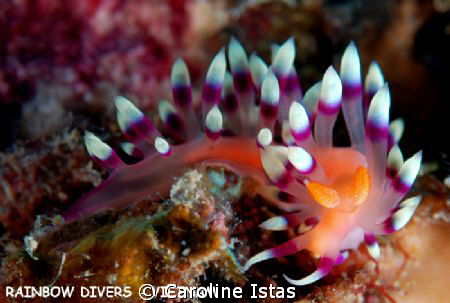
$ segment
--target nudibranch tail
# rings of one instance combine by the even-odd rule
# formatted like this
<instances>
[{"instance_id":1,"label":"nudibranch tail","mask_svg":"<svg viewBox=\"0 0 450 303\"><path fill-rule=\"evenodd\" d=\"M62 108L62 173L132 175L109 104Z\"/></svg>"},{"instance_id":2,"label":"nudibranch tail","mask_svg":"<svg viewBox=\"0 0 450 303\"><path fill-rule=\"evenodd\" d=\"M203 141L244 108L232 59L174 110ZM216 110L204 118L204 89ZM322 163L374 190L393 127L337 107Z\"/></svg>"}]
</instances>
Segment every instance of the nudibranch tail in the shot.
<instances>
[{"instance_id":1,"label":"nudibranch tail","mask_svg":"<svg viewBox=\"0 0 450 303\"><path fill-rule=\"evenodd\" d=\"M399 119L389 124L390 94L378 64L372 61L363 85L358 50L353 42L345 49L339 75L332 65L326 70L322 80L307 90L303 99L299 78L294 67L295 43L292 37L281 45L272 45L272 65L268 65L253 52L248 58L244 48L235 38L231 38L228 48L222 48L216 55L209 66L200 98L202 116L197 118L192 97L191 82L187 66L182 59L176 59L171 72L172 101L161 101L158 111L162 127L161 133L155 126L134 104L122 96L115 99L119 127L129 141L121 144L126 153L143 159L132 165L124 164L111 148L88 131L85 137L86 147L92 158L111 171L110 176L94 190L83 197L63 215L67 222L76 220L108 208L121 208L149 195L165 196L174 178L185 168L202 163L222 165L243 176L251 176L261 183L254 191L285 213L268 219L260 224L261 228L274 231L292 229L298 234L294 238L273 248L267 249L250 258L244 266L245 271L260 261L292 254L304 249L320 257L317 270L298 281L285 276L288 282L295 285L305 285L315 282L329 273L334 265L344 262L350 250L365 242L371 257L380 258L380 248L376 240L376 235L392 233L407 225L422 197L414 197L401 202L418 174L422 156L421 151L405 161L398 145L404 129L403 120ZM333 147L333 129L341 107L351 142L351 147Z\"/></svg>"}]
</instances>

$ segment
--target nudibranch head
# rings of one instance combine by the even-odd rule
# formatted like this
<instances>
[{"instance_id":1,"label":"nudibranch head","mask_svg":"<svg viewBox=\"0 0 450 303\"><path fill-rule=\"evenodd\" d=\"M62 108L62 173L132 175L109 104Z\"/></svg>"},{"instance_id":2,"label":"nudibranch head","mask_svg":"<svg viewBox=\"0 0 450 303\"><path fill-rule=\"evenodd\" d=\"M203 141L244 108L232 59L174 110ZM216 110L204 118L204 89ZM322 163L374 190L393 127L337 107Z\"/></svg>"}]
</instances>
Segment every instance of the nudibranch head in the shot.
<instances>
[{"instance_id":1,"label":"nudibranch head","mask_svg":"<svg viewBox=\"0 0 450 303\"><path fill-rule=\"evenodd\" d=\"M129 141L121 145L126 153L143 158L140 162L130 165L123 163L112 149L91 133L86 132L86 146L91 157L112 171L110 176L96 189L84 197L63 215L67 221L75 220L107 208L126 206L142 197L157 193L164 195L173 179L184 167L204 162L223 165L242 175L250 175L261 182L255 191L286 213L269 219L260 224L261 228L277 231L294 228L298 235L285 243L259 253L248 260L243 269L248 269L257 262L294 253L306 249L320 257L317 270L301 280L285 279L295 285L310 284L328 274L333 265L343 262L350 251L365 242L371 255L378 259L380 252L375 235L391 233L403 227L412 216L420 201L420 197L414 197L400 202L411 187L419 171L422 155L420 151L405 162L398 146L403 130L403 120L397 120L389 124L390 93L377 63L371 63L363 88L358 51L353 41L347 48L342 58L340 74L331 66L326 70L322 80L311 87L303 97L298 76L293 65L296 46L292 37L280 46L272 46L272 63L269 67L255 52L248 58L244 48L236 39L232 38L227 51L222 48L214 58L207 72L201 95L201 119L196 117L188 68L182 59L177 59L173 65L171 78L173 102L161 101L158 111L165 138L149 119L129 101L121 96L115 99L119 127ZM333 147L333 128L341 107L351 142L351 147ZM227 71L227 54L230 67Z\"/></svg>"},{"instance_id":2,"label":"nudibranch head","mask_svg":"<svg viewBox=\"0 0 450 303\"><path fill-rule=\"evenodd\" d=\"M246 268L266 259L292 254L304 248L321 257L316 271L301 280L285 279L295 285L308 285L328 274L334 264L341 263L348 254L347 250L357 248L361 242L366 242L370 254L375 258L379 258L380 252L375 235L391 233L400 229L409 221L420 201L421 197L415 197L399 202L410 189L419 171L422 153L418 152L405 162L397 144L403 132L403 122L400 118L389 124L390 95L378 65L372 63L366 79L366 91L367 109L363 108L363 90L358 52L354 43L350 43L342 57L340 78L332 67L328 68L321 82L310 89L302 101L291 103L289 114L289 124L295 143L278 146L278 155L273 152L274 146L266 147L262 154L262 161L267 163L277 161L284 166L284 170L275 165L271 168L269 178L275 170L277 178L270 178L276 185L281 175L286 174L291 176L288 183L283 185L282 190L297 198L298 208L274 198L275 204L290 213L264 221L259 227L271 230L282 230L298 226L298 236L283 244L257 254L247 262ZM351 147L341 148L332 146L332 130L341 107L351 140Z\"/></svg>"}]
</instances>

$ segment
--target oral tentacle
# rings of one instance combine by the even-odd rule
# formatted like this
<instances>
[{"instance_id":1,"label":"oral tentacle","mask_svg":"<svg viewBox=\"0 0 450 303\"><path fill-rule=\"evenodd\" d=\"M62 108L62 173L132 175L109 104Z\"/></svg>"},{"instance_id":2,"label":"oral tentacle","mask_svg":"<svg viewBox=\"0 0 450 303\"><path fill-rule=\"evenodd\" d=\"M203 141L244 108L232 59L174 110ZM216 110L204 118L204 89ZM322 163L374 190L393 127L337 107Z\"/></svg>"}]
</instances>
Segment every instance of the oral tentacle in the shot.
<instances>
[{"instance_id":1,"label":"oral tentacle","mask_svg":"<svg viewBox=\"0 0 450 303\"><path fill-rule=\"evenodd\" d=\"M327 257L325 256L320 258L318 265L317 270L315 271L309 275L303 278L298 280L292 279L287 276L283 274L284 277L290 284L298 286L302 286L306 285L311 284L319 280L329 274L334 265L335 262L333 258Z\"/></svg>"},{"instance_id":2,"label":"oral tentacle","mask_svg":"<svg viewBox=\"0 0 450 303\"><path fill-rule=\"evenodd\" d=\"M298 236L282 244L272 248L263 251L257 254L248 260L244 266L243 269L244 272L248 270L252 266L257 263L273 258L276 258L294 254L299 251L305 248L306 238L305 236Z\"/></svg>"},{"instance_id":3,"label":"oral tentacle","mask_svg":"<svg viewBox=\"0 0 450 303\"><path fill-rule=\"evenodd\" d=\"M340 253L337 259L336 260L334 265L340 265L344 263L348 257L349 256L349 252L346 250L345 250L341 252Z\"/></svg>"}]
</instances>

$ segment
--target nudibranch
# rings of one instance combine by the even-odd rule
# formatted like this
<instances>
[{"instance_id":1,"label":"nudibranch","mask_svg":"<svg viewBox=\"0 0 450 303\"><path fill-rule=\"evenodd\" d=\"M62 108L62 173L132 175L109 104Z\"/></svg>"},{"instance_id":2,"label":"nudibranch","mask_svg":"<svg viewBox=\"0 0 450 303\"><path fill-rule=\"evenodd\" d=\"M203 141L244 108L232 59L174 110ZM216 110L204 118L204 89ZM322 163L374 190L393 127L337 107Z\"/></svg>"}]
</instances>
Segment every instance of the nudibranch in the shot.
<instances>
[{"instance_id":1,"label":"nudibranch","mask_svg":"<svg viewBox=\"0 0 450 303\"><path fill-rule=\"evenodd\" d=\"M375 63L371 63L363 87L358 51L353 41L346 49L342 58L339 75L332 66L327 69L322 80L311 87L303 96L298 76L294 68L295 44L291 37L284 44L272 46L272 63L269 67L255 52L248 57L240 42L232 38L227 49L221 49L210 64L200 98L201 109L197 115L192 97L191 81L186 64L180 58L174 63L171 75L173 102L163 101L159 104L158 111L165 138L150 120L129 101L123 97L115 98L118 123L128 142L121 145L126 153L143 159L132 165L125 164L111 148L92 133L86 132L85 143L91 157L111 171L109 178L81 199L62 215L67 222L76 220L108 208L121 208L152 194L166 195L174 177L187 167L204 163L222 165L243 176L249 176L258 180L260 185L255 191L287 214L271 218L260 224L261 228L276 231L294 228L298 236L280 245L261 252L250 258L244 266L244 270L261 261L291 254L307 248L314 256L320 257L317 270L300 280L294 280L286 276L287 281L295 285L310 284L328 274L334 265L343 262L350 251L365 242L371 255L377 259L381 253L375 236L397 231L408 222L421 200L419 196L401 201L412 185L419 171L422 156L420 151L405 162L397 144L403 132L403 120L396 120L389 124L390 95L379 66ZM333 128L341 106L351 142L351 147L333 147Z\"/></svg>"}]
</instances>

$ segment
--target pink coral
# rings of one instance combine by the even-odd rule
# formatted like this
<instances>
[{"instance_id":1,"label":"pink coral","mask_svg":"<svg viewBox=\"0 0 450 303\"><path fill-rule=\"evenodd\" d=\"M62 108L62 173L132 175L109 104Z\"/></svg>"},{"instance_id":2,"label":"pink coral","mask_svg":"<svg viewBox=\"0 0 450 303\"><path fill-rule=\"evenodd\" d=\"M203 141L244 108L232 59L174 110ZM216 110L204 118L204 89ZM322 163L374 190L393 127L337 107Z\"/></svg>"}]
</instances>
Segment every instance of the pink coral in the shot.
<instances>
[{"instance_id":1,"label":"pink coral","mask_svg":"<svg viewBox=\"0 0 450 303\"><path fill-rule=\"evenodd\" d=\"M201 133L192 102L190 77L185 63L179 58L173 66L171 79L174 104L164 101L160 103L159 114L164 133L180 144L171 144L131 102L122 97L116 98L118 124L130 142L122 145L127 153L144 159L135 165L125 165L112 149L90 132L84 137L90 156L112 171L111 176L92 192L84 197L64 214L65 221L72 221L107 208L123 207L144 196L158 193L165 195L172 180L185 167L200 163L211 163L226 166L239 174L253 177L262 183L256 191L288 214L271 218L259 226L263 228L277 231L293 227L297 229L298 235L285 243L257 254L248 260L244 270L263 260L295 253L305 248L321 258L317 270L299 281L284 277L292 284L303 285L312 283L329 273L333 265L344 261L350 249L354 249L365 241L371 255L377 258L380 252L375 235L391 233L403 227L411 217L420 201L420 196L399 202L409 190L419 171L421 159L421 151L405 162L397 144L403 130L402 121L395 121L389 126L390 94L379 68L375 63L371 65L366 80L365 90L368 109L366 116L362 100L363 91L358 51L352 42L342 57L340 77L333 67L328 68L321 82L315 85L302 96L298 78L293 66L296 47L292 38L279 47L273 47L273 62L269 68L255 53L248 58L240 43L232 37L228 49L229 66L231 73L227 72L225 50L220 50L209 67L202 93L202 125L205 131ZM353 146L344 148L333 147L332 138L334 124L341 107Z\"/></svg>"}]
</instances>

